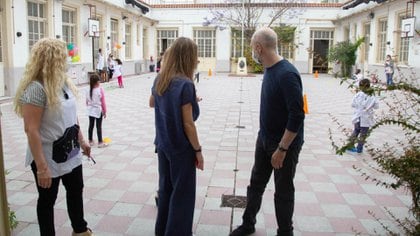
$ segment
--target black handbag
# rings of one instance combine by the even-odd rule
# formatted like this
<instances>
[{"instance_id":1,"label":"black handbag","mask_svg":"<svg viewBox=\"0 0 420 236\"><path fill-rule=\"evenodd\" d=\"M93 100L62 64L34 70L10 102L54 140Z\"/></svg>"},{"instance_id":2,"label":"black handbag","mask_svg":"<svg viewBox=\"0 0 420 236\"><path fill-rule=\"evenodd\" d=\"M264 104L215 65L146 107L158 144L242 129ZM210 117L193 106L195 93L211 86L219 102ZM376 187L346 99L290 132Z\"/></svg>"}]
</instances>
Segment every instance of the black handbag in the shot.
<instances>
[{"instance_id":1,"label":"black handbag","mask_svg":"<svg viewBox=\"0 0 420 236\"><path fill-rule=\"evenodd\" d=\"M80 129L79 125L75 124L75 125L70 127L65 130L64 135L55 141L53 143L53 148L52 159L57 163L63 163L65 162L69 159L77 155L80 151L80 144L78 140L78 136L79 130Z\"/></svg>"}]
</instances>

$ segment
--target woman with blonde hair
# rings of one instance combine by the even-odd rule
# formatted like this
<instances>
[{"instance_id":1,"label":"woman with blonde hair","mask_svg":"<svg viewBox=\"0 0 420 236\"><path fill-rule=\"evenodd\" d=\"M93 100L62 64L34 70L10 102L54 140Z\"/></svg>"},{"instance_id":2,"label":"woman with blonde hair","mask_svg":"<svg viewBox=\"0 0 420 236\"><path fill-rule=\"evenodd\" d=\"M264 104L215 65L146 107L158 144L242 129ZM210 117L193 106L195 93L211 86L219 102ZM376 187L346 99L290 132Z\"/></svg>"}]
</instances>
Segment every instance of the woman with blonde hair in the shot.
<instances>
[{"instance_id":1,"label":"woman with blonde hair","mask_svg":"<svg viewBox=\"0 0 420 236\"><path fill-rule=\"evenodd\" d=\"M77 89L70 79L66 76L67 51L65 42L57 39L44 38L38 41L32 48L30 58L26 66L24 76L19 85L14 100L14 109L17 115L23 118L25 131L28 141L28 146L25 165L30 166L34 175L38 192L37 209L37 215L41 236L48 236L55 235L54 222L54 206L58 193L60 179L66 190L67 209L73 230L73 235L82 236L93 235L84 218L83 207L83 182L81 148L86 156L90 156L90 145L85 142L79 125L76 109L76 101Z\"/></svg>"},{"instance_id":2,"label":"woman with blonde hair","mask_svg":"<svg viewBox=\"0 0 420 236\"><path fill-rule=\"evenodd\" d=\"M197 46L190 38L179 37L165 53L163 62L164 64L152 87L152 95L149 103L155 110L156 145L158 154L159 170L159 187L158 194L159 198L158 211L155 229L155 235L162 236L191 236L195 202L196 182L196 168L203 170L203 157L194 121L199 117L199 111L193 78L193 74L197 64Z\"/></svg>"}]
</instances>

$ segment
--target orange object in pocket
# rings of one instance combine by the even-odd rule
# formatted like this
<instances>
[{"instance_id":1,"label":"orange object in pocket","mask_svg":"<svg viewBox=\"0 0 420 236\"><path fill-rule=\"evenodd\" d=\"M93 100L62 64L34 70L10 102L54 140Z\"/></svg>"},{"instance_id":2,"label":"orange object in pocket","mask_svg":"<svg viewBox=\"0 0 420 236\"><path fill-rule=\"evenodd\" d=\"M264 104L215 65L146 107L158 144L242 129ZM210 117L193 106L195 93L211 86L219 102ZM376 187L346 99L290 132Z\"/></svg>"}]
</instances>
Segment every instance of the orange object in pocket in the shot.
<instances>
[{"instance_id":1,"label":"orange object in pocket","mask_svg":"<svg viewBox=\"0 0 420 236\"><path fill-rule=\"evenodd\" d=\"M303 96L303 109L305 114L308 114L309 113L308 108L307 96L305 93Z\"/></svg>"}]
</instances>

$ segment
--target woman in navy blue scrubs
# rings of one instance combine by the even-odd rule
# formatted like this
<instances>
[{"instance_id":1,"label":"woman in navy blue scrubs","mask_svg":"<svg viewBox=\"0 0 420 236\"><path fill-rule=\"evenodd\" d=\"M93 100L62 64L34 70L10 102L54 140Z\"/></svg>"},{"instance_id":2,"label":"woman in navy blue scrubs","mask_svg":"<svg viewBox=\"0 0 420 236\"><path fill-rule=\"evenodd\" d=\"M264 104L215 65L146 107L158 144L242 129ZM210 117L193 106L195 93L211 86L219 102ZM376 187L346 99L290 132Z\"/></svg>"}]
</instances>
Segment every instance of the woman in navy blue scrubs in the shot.
<instances>
[{"instance_id":1,"label":"woman in navy blue scrubs","mask_svg":"<svg viewBox=\"0 0 420 236\"><path fill-rule=\"evenodd\" d=\"M182 37L177 39L165 53L161 70L154 83L150 100L150 106L155 108L155 117L156 136L155 143L157 148L159 164L159 189L158 194L159 198L158 211L155 229L156 236L191 236L195 203L196 181L196 168L203 170L204 163L195 123L199 115L199 108L193 78L198 61L197 50L197 45L189 38Z\"/></svg>"}]
</instances>

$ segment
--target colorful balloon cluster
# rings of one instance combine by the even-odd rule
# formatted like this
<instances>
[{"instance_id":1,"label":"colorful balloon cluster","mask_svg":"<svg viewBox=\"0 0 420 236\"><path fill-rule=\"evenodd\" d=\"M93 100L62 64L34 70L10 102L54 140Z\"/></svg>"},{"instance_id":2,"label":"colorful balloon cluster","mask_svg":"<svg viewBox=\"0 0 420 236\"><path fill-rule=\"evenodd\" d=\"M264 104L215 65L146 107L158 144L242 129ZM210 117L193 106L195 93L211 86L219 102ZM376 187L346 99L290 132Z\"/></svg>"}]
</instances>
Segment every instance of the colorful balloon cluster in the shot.
<instances>
[{"instance_id":1,"label":"colorful balloon cluster","mask_svg":"<svg viewBox=\"0 0 420 236\"><path fill-rule=\"evenodd\" d=\"M78 47L73 44L74 43L69 43L68 45L67 43L68 54L71 58L71 62L79 62L80 60L80 56L78 54Z\"/></svg>"}]
</instances>

